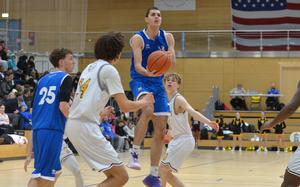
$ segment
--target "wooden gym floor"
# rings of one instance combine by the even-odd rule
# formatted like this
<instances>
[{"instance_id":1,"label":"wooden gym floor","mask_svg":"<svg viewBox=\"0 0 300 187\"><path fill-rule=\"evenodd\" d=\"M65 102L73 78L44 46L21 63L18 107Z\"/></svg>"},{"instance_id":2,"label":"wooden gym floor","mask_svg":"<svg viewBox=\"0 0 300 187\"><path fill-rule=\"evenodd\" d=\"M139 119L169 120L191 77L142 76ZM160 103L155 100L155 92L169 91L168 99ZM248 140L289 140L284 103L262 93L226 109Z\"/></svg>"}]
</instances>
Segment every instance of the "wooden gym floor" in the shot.
<instances>
[{"instance_id":1,"label":"wooden gym floor","mask_svg":"<svg viewBox=\"0 0 300 187\"><path fill-rule=\"evenodd\" d=\"M186 187L241 187L277 187L281 184L286 165L292 154L293 153L259 152L261 153L244 151L242 152L220 151L208 150L195 150L189 158L185 162L182 168L177 175L183 180ZM0 187L22 187L26 185L30 177L30 172L26 173L23 170L23 160L6 160L0 164ZM128 170L130 178L126 186L129 187L143 187L141 180L148 174L149 168L149 150L144 150L141 157L141 161L143 168L141 171ZM96 186L97 183L104 179L103 173L93 172L88 166L78 155L77 158L80 163L86 186ZM70 172L63 168L63 174L58 180L56 186L61 187L70 187L74 186L74 182L73 177ZM128 157L128 153L121 153L120 156L123 161L127 163ZM32 163L30 169L32 171Z\"/></svg>"}]
</instances>

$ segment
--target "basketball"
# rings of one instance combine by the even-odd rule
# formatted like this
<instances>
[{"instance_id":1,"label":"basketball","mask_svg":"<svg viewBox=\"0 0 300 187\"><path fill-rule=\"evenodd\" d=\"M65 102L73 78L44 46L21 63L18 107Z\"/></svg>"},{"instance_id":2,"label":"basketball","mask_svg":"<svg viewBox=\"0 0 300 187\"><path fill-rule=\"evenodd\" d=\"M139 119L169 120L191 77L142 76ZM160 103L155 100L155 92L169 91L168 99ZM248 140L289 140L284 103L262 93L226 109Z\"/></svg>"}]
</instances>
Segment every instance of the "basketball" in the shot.
<instances>
[{"instance_id":1,"label":"basketball","mask_svg":"<svg viewBox=\"0 0 300 187\"><path fill-rule=\"evenodd\" d=\"M152 53L151 53L148 58L147 68L150 72L155 71L159 74L163 74L167 72L169 69L171 65L171 59L169 55L164 51L156 51Z\"/></svg>"}]
</instances>

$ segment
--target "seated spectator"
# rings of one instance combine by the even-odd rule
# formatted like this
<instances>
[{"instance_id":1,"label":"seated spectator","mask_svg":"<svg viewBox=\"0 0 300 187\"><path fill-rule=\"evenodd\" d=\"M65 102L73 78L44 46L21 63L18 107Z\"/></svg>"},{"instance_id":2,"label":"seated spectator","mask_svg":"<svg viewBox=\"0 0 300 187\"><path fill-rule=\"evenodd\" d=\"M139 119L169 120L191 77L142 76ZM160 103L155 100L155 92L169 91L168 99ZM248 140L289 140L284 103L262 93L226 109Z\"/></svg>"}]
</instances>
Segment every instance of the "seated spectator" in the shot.
<instances>
[{"instance_id":1,"label":"seated spectator","mask_svg":"<svg viewBox=\"0 0 300 187\"><path fill-rule=\"evenodd\" d=\"M30 89L29 88L25 88L23 93L23 97L25 104L29 107L27 108L31 108L32 99L33 97Z\"/></svg>"},{"instance_id":2,"label":"seated spectator","mask_svg":"<svg viewBox=\"0 0 300 187\"><path fill-rule=\"evenodd\" d=\"M119 139L117 135L115 133L113 129L113 127L111 123L110 124L108 120L108 116L104 116L102 120L102 121L99 126L104 137L110 142L111 142L112 145L116 150L119 144Z\"/></svg>"},{"instance_id":3,"label":"seated spectator","mask_svg":"<svg viewBox=\"0 0 300 187\"><path fill-rule=\"evenodd\" d=\"M5 71L2 65L0 65L0 81L3 81L5 78Z\"/></svg>"},{"instance_id":4,"label":"seated spectator","mask_svg":"<svg viewBox=\"0 0 300 187\"><path fill-rule=\"evenodd\" d=\"M15 128L16 130L19 126L19 119L20 117L18 113L19 105L18 106L17 92L18 91L14 90L12 92L11 91L5 100L4 99L5 111L8 115L10 119L11 123Z\"/></svg>"},{"instance_id":5,"label":"seated spectator","mask_svg":"<svg viewBox=\"0 0 300 187\"><path fill-rule=\"evenodd\" d=\"M132 148L132 144L134 139L135 123L134 125L133 121L129 121L129 123L123 127L123 130L127 133L129 145L130 148Z\"/></svg>"},{"instance_id":6,"label":"seated spectator","mask_svg":"<svg viewBox=\"0 0 300 187\"><path fill-rule=\"evenodd\" d=\"M7 52L8 50L6 47L4 40L0 40L0 65L3 66L4 70L7 70L8 66L7 62L8 60Z\"/></svg>"},{"instance_id":7,"label":"seated spectator","mask_svg":"<svg viewBox=\"0 0 300 187\"><path fill-rule=\"evenodd\" d=\"M6 47L5 41L4 40L0 40L0 58L3 60L7 61L8 59L7 53L8 49Z\"/></svg>"},{"instance_id":8,"label":"seated spectator","mask_svg":"<svg viewBox=\"0 0 300 187\"><path fill-rule=\"evenodd\" d=\"M30 85L31 87L35 88L38 82L39 76L37 71L36 70L32 70L29 76L28 74L26 77L26 84Z\"/></svg>"},{"instance_id":9,"label":"seated spectator","mask_svg":"<svg viewBox=\"0 0 300 187\"><path fill-rule=\"evenodd\" d=\"M3 99L7 98L6 97L12 90L15 86L13 79L13 74L11 73L6 72L5 74L5 78L2 82L1 80L0 87L0 97Z\"/></svg>"},{"instance_id":10,"label":"seated spectator","mask_svg":"<svg viewBox=\"0 0 300 187\"><path fill-rule=\"evenodd\" d=\"M24 73L26 67L27 59L28 57L25 55L23 55L19 57L17 64L18 69L22 71Z\"/></svg>"},{"instance_id":11,"label":"seated spectator","mask_svg":"<svg viewBox=\"0 0 300 187\"><path fill-rule=\"evenodd\" d=\"M23 105L20 108L19 114L20 116L20 129L23 130L31 130L32 128L32 115L31 113L26 111L27 106Z\"/></svg>"},{"instance_id":12,"label":"seated spectator","mask_svg":"<svg viewBox=\"0 0 300 187\"><path fill-rule=\"evenodd\" d=\"M5 108L4 104L1 104L0 107L0 125L9 125L10 124L8 115L5 113Z\"/></svg>"},{"instance_id":13,"label":"seated spectator","mask_svg":"<svg viewBox=\"0 0 300 187\"><path fill-rule=\"evenodd\" d=\"M267 97L266 102L267 110L269 110L276 111L278 106L279 106L279 97ZM280 94L280 93L278 89L276 89L276 85L277 84L273 83L272 82L271 87L268 91L267 94Z\"/></svg>"},{"instance_id":14,"label":"seated spectator","mask_svg":"<svg viewBox=\"0 0 300 187\"><path fill-rule=\"evenodd\" d=\"M0 131L0 135L5 134L3 133L8 134L12 134L14 133L14 129L12 125L10 123L8 115L5 112L5 108L4 104L1 104L0 107L0 126L1 130Z\"/></svg>"},{"instance_id":15,"label":"seated spectator","mask_svg":"<svg viewBox=\"0 0 300 187\"><path fill-rule=\"evenodd\" d=\"M123 152L128 149L129 149L129 144L127 136L128 136L126 132L126 131L122 128L127 125L128 121L124 113L121 113L121 115L119 119L114 121L116 121L115 133L118 137L119 139L119 143L116 149L118 153L119 152Z\"/></svg>"},{"instance_id":16,"label":"seated spectator","mask_svg":"<svg viewBox=\"0 0 300 187\"><path fill-rule=\"evenodd\" d=\"M238 96L236 96L232 98L230 102L232 106L235 110L248 110L244 97ZM244 88L243 88L241 84L237 84L237 87L232 89L230 92L230 94L246 94L246 92Z\"/></svg>"},{"instance_id":17,"label":"seated spectator","mask_svg":"<svg viewBox=\"0 0 300 187\"><path fill-rule=\"evenodd\" d=\"M12 69L15 73L18 69L16 64L15 55L14 53L11 53L8 61L8 69Z\"/></svg>"},{"instance_id":18,"label":"seated spectator","mask_svg":"<svg viewBox=\"0 0 300 187\"><path fill-rule=\"evenodd\" d=\"M34 69L35 70L34 56L30 56L25 66L25 67L24 71L25 75L31 75L31 73Z\"/></svg>"}]
</instances>

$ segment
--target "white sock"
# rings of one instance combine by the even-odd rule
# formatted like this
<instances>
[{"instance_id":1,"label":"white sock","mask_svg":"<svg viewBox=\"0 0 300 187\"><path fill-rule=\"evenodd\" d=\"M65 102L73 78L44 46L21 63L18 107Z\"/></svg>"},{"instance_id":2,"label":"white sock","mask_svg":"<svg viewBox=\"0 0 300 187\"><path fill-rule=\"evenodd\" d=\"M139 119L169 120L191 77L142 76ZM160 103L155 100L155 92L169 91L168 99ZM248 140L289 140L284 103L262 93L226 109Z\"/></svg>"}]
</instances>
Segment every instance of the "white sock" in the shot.
<instances>
[{"instance_id":1,"label":"white sock","mask_svg":"<svg viewBox=\"0 0 300 187\"><path fill-rule=\"evenodd\" d=\"M136 145L133 145L131 151L137 154L138 156L140 151L140 146Z\"/></svg>"},{"instance_id":2,"label":"white sock","mask_svg":"<svg viewBox=\"0 0 300 187\"><path fill-rule=\"evenodd\" d=\"M83 178L81 174L79 165L74 155L72 155L68 157L62 162L62 165L68 169L70 171L71 171L74 176L76 185L76 187L83 187L84 185Z\"/></svg>"},{"instance_id":3,"label":"white sock","mask_svg":"<svg viewBox=\"0 0 300 187\"><path fill-rule=\"evenodd\" d=\"M158 177L158 166L151 166L150 171L150 175Z\"/></svg>"}]
</instances>

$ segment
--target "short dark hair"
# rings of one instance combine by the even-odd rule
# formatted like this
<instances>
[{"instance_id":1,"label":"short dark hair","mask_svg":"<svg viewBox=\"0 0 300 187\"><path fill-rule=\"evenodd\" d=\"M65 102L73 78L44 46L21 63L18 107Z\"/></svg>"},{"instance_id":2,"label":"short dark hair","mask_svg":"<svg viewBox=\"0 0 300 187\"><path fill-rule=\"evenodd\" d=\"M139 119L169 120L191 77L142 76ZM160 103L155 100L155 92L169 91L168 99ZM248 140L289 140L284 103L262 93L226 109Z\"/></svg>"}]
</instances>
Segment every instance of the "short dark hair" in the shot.
<instances>
[{"instance_id":1,"label":"short dark hair","mask_svg":"<svg viewBox=\"0 0 300 187\"><path fill-rule=\"evenodd\" d=\"M95 57L96 59L100 59L108 61L110 61L118 58L118 57L121 53L124 47L124 37L121 33L117 32L119 33L110 32L100 37L97 41L94 48Z\"/></svg>"},{"instance_id":2,"label":"short dark hair","mask_svg":"<svg viewBox=\"0 0 300 187\"><path fill-rule=\"evenodd\" d=\"M155 7L148 8L146 12L145 17L148 17L151 10L159 10L160 12L160 9L154 6Z\"/></svg>"},{"instance_id":3,"label":"short dark hair","mask_svg":"<svg viewBox=\"0 0 300 187\"><path fill-rule=\"evenodd\" d=\"M73 54L73 52L71 50L63 48L59 49L54 49L51 53L49 57L49 59L51 63L54 67L58 67L59 65L59 60L64 59L67 55L68 54Z\"/></svg>"}]
</instances>

